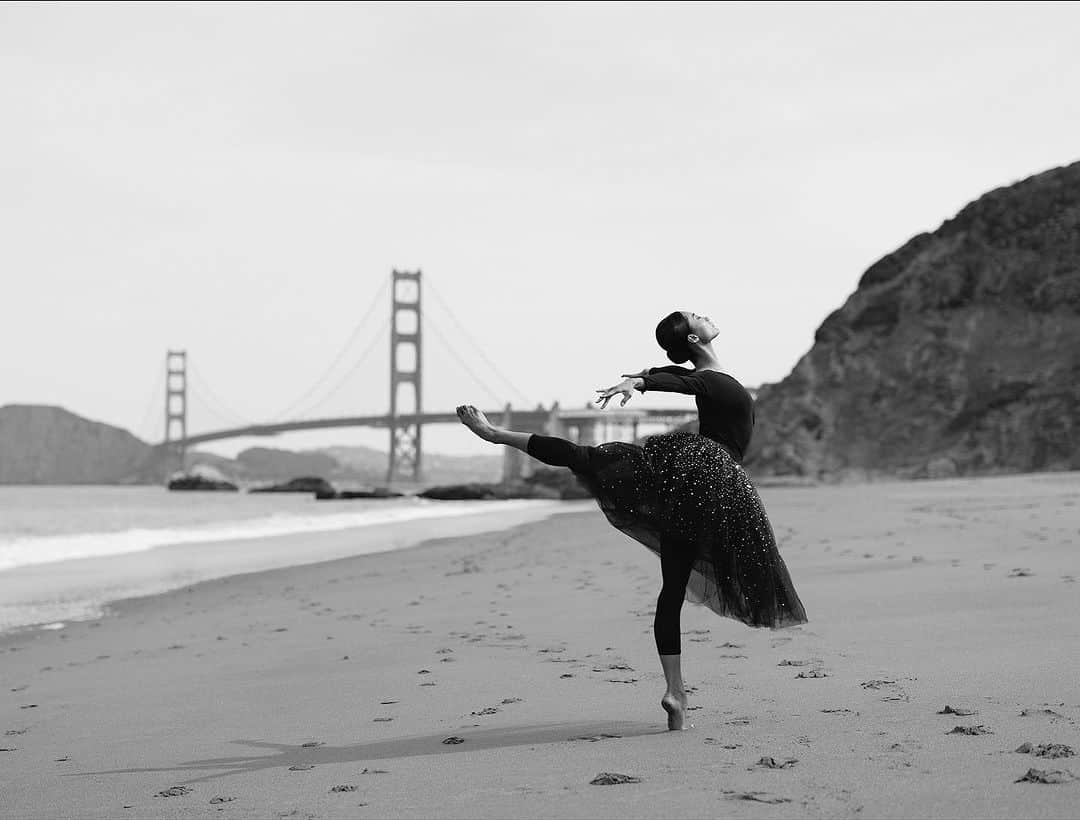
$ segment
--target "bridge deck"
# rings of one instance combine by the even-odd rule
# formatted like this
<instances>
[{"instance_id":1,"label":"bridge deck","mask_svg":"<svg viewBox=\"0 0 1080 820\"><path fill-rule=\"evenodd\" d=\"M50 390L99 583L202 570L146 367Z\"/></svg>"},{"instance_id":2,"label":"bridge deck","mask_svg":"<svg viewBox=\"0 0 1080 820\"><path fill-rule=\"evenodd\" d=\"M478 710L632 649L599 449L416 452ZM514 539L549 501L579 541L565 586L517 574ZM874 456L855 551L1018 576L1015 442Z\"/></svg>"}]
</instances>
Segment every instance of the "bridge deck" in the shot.
<instances>
[{"instance_id":1,"label":"bridge deck","mask_svg":"<svg viewBox=\"0 0 1080 820\"><path fill-rule=\"evenodd\" d=\"M348 427L391 427L392 418L388 415L333 418L253 425L193 435L169 443L190 446L211 441L243 437L266 437L294 431ZM635 421L642 422L678 424L696 418L696 410L650 409L622 409L600 410L589 409L558 411L555 416L560 422L570 425L602 422L627 424ZM394 421L398 424L423 424L458 423L456 412L399 414ZM514 423L527 427L541 426L553 417L549 410L511 410ZM497 420L502 417L504 409L485 411L487 417Z\"/></svg>"}]
</instances>

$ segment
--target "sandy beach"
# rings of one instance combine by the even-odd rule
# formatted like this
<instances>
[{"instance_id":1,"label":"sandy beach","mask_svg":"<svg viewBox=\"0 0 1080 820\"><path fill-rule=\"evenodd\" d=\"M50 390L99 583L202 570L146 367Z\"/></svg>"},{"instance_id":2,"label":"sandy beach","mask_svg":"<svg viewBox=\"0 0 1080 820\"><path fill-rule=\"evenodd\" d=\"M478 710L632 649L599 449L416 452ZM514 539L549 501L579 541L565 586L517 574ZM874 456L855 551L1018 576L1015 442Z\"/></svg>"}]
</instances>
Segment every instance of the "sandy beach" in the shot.
<instances>
[{"instance_id":1,"label":"sandy beach","mask_svg":"<svg viewBox=\"0 0 1080 820\"><path fill-rule=\"evenodd\" d=\"M668 733L658 701L664 688L650 630L659 564L645 549L611 528L587 502L563 514L482 534L442 538L413 548L213 580L162 595L123 601L101 620L7 636L0 643L0 813L10 818L220 817L1073 817L1080 802L1080 763L1063 748L1080 749L1080 473L1061 473L984 479L762 490L784 556L811 620L804 627L757 631L688 604L683 613L684 667L691 694L693 730ZM298 550L315 539L350 539L346 531L288 537ZM639 782L591 785L600 773L625 774ZM1017 782L1032 769L1064 783Z\"/></svg>"}]
</instances>

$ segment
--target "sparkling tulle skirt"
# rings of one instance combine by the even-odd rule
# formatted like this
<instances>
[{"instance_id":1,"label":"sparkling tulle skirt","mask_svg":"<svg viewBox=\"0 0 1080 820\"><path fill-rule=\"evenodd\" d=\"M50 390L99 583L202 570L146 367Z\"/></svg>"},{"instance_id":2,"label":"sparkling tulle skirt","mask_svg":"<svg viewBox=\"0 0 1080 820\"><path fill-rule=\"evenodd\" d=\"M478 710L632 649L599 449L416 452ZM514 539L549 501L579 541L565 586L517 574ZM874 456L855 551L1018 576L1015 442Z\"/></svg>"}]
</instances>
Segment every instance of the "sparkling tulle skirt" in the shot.
<instances>
[{"instance_id":1,"label":"sparkling tulle skirt","mask_svg":"<svg viewBox=\"0 0 1080 820\"><path fill-rule=\"evenodd\" d=\"M778 628L807 622L806 614L779 551L765 509L747 473L725 448L709 439L687 431L649 436L642 445L619 442L606 443L591 448L589 462L574 471L577 477L592 493L610 523L660 556L662 550L676 549L693 562L685 599L707 606L718 615L733 618L751 626Z\"/></svg>"}]
</instances>

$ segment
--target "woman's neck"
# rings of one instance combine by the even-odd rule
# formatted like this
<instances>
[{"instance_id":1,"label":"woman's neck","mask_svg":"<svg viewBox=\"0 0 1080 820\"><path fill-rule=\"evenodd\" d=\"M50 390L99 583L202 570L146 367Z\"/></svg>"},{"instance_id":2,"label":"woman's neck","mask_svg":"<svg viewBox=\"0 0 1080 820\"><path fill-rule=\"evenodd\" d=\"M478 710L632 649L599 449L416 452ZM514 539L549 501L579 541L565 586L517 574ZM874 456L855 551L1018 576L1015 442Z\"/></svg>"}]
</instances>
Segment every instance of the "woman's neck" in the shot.
<instances>
[{"instance_id":1,"label":"woman's neck","mask_svg":"<svg viewBox=\"0 0 1080 820\"><path fill-rule=\"evenodd\" d=\"M707 344L691 352L691 361L695 370L720 370L720 364L710 344Z\"/></svg>"}]
</instances>

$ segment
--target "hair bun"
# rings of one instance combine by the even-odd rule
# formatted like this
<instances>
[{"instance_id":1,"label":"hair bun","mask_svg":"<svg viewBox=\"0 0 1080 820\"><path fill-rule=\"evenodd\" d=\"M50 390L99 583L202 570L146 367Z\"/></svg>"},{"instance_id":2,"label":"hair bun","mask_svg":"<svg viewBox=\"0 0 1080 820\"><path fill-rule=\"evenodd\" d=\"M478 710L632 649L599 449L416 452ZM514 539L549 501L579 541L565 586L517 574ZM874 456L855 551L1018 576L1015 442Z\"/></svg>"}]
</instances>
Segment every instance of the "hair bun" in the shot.
<instances>
[{"instance_id":1,"label":"hair bun","mask_svg":"<svg viewBox=\"0 0 1080 820\"><path fill-rule=\"evenodd\" d=\"M690 329L685 313L676 311L663 318L657 325L655 334L657 342L666 353L670 361L677 364L681 364L690 360L691 352L686 339Z\"/></svg>"}]
</instances>

